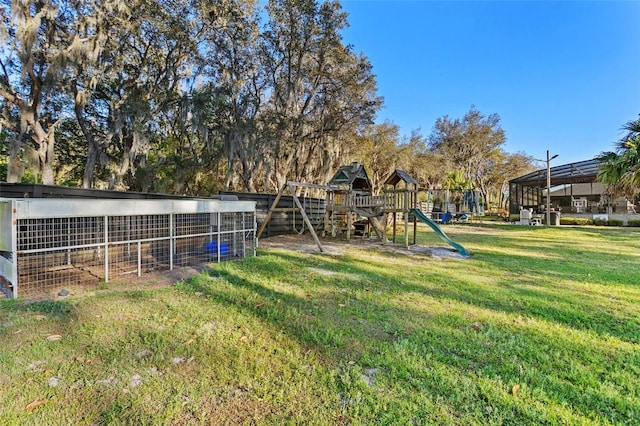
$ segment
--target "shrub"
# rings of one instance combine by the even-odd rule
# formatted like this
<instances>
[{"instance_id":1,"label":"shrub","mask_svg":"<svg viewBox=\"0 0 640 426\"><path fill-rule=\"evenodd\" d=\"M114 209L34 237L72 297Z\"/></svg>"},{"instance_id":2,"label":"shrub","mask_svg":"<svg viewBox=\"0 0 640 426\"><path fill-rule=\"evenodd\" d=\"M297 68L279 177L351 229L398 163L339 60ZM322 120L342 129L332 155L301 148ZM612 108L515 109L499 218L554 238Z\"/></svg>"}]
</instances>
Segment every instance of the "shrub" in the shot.
<instances>
[{"instance_id":1,"label":"shrub","mask_svg":"<svg viewBox=\"0 0 640 426\"><path fill-rule=\"evenodd\" d=\"M605 219L593 219L593 221L594 225L599 226L606 226L608 221Z\"/></svg>"},{"instance_id":2,"label":"shrub","mask_svg":"<svg viewBox=\"0 0 640 426\"><path fill-rule=\"evenodd\" d=\"M629 219L627 223L627 226L632 227L640 227L640 220L638 219Z\"/></svg>"},{"instance_id":3,"label":"shrub","mask_svg":"<svg viewBox=\"0 0 640 426\"><path fill-rule=\"evenodd\" d=\"M624 225L624 221L620 219L609 219L607 223L606 222L606 226L620 226L620 227Z\"/></svg>"},{"instance_id":4,"label":"shrub","mask_svg":"<svg viewBox=\"0 0 640 426\"><path fill-rule=\"evenodd\" d=\"M595 222L593 220L589 218L579 217L563 217L561 216L560 220L560 224L563 225L575 225L580 226L591 225Z\"/></svg>"},{"instance_id":5,"label":"shrub","mask_svg":"<svg viewBox=\"0 0 640 426\"><path fill-rule=\"evenodd\" d=\"M563 225L576 225L576 218L570 217L561 217L560 220L560 224Z\"/></svg>"}]
</instances>

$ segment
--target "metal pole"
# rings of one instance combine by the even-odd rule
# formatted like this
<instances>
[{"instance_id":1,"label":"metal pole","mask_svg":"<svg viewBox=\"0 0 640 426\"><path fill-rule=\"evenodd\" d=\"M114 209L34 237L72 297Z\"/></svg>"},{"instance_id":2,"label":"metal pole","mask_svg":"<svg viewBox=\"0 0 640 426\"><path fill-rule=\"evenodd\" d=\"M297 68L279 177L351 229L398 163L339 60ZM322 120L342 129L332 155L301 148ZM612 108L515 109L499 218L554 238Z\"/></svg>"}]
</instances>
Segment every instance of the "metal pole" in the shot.
<instances>
[{"instance_id":1,"label":"metal pole","mask_svg":"<svg viewBox=\"0 0 640 426\"><path fill-rule=\"evenodd\" d=\"M546 178L547 176L547 186L546 203L547 207L546 212L546 225L550 227L550 153L548 149L546 152L547 173Z\"/></svg>"},{"instance_id":2,"label":"metal pole","mask_svg":"<svg viewBox=\"0 0 640 426\"><path fill-rule=\"evenodd\" d=\"M19 280L18 269L19 256L18 251L18 223L17 204L16 200L10 200L11 212L11 246L11 263L9 271L9 280L12 287L12 298L17 299L18 295Z\"/></svg>"},{"instance_id":3,"label":"metal pole","mask_svg":"<svg viewBox=\"0 0 640 426\"><path fill-rule=\"evenodd\" d=\"M109 241L108 237L109 231L109 216L103 216L104 225L103 223L104 241L104 269L105 283L109 281Z\"/></svg>"}]
</instances>

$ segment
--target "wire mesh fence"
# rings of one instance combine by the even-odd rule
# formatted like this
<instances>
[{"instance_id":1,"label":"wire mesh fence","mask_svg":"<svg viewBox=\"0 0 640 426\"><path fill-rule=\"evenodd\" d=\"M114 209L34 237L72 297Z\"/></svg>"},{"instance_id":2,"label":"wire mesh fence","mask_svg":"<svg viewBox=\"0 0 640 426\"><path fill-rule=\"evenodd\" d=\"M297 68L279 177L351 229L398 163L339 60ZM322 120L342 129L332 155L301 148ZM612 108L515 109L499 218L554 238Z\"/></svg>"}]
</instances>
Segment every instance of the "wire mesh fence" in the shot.
<instances>
[{"instance_id":1,"label":"wire mesh fence","mask_svg":"<svg viewBox=\"0 0 640 426\"><path fill-rule=\"evenodd\" d=\"M0 200L0 230L3 240L0 246L0 286L10 297L17 297L19 287L21 295L66 286L94 284L129 275L140 276L146 272L168 270L178 267L237 259L255 255L256 218L254 201L177 201L155 200L138 201L120 200L117 204L93 200ZM78 216L81 211L89 211L92 215Z\"/></svg>"}]
</instances>

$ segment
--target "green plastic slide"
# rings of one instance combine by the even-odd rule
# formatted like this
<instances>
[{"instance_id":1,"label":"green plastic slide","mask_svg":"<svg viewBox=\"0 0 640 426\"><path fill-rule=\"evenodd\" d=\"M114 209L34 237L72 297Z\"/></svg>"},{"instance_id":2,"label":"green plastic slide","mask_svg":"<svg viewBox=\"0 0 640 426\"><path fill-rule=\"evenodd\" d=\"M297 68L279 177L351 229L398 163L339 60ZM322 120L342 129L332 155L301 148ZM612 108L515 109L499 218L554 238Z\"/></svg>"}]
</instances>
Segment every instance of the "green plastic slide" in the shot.
<instances>
[{"instance_id":1,"label":"green plastic slide","mask_svg":"<svg viewBox=\"0 0 640 426\"><path fill-rule=\"evenodd\" d=\"M411 211L421 222L425 223L431 227L436 233L439 237L450 245L458 251L461 255L465 256L469 256L470 252L465 248L448 237L442 230L437 223L432 220L425 215L421 210L417 209L412 209Z\"/></svg>"}]
</instances>

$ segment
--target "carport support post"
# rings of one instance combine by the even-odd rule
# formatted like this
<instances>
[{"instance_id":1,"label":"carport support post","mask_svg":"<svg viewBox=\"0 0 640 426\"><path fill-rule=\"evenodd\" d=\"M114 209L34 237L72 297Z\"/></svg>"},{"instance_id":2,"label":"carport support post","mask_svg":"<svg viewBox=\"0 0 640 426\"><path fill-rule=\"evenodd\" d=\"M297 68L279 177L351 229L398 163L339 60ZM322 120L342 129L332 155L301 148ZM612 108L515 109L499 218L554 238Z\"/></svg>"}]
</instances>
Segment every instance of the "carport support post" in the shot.
<instances>
[{"instance_id":1,"label":"carport support post","mask_svg":"<svg viewBox=\"0 0 640 426\"><path fill-rule=\"evenodd\" d=\"M547 182L546 205L547 209L546 210L546 225L550 227L550 154L548 149L546 152L546 158L547 168L546 172Z\"/></svg>"},{"instance_id":2,"label":"carport support post","mask_svg":"<svg viewBox=\"0 0 640 426\"><path fill-rule=\"evenodd\" d=\"M546 174L547 179L546 210L546 226L550 226L550 192L551 184L550 165L550 161L559 156L556 154L551 157L548 149L546 152L546 163L547 167Z\"/></svg>"}]
</instances>

